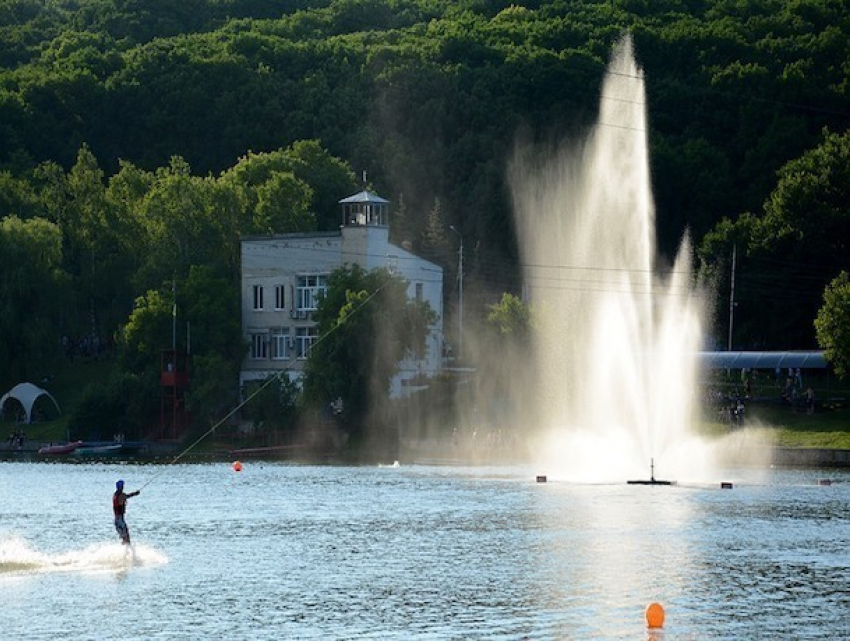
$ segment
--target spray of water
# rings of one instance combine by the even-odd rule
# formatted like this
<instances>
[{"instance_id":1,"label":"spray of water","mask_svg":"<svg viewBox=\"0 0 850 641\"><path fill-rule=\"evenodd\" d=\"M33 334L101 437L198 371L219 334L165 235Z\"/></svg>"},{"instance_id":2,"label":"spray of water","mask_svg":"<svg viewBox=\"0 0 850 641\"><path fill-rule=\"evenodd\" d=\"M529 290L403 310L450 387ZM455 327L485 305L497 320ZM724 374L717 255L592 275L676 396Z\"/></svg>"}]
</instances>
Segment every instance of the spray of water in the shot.
<instances>
[{"instance_id":1,"label":"spray of water","mask_svg":"<svg viewBox=\"0 0 850 641\"><path fill-rule=\"evenodd\" d=\"M93 544L83 548L59 552L42 552L34 549L30 543L21 537L12 535L0 539L0 578L20 575L78 572L83 573L116 572L125 572L132 568L157 566L167 563L168 559L163 554L148 546L138 544L129 546L118 543L107 543Z\"/></svg>"},{"instance_id":2,"label":"spray of water","mask_svg":"<svg viewBox=\"0 0 850 641\"><path fill-rule=\"evenodd\" d=\"M548 153L529 148L518 151L511 169L511 181L527 291L538 321L533 354L537 379L533 383L533 420L544 432L533 448L550 475L580 481L607 481L649 477L652 458L658 478L699 477L711 467L709 448L690 431L696 417L695 389L697 366L694 357L701 343L701 300L692 287L689 239L683 241L676 260L665 276L659 275L654 235L654 206L650 184L643 72L634 61L631 38L627 36L616 46L603 85L599 119L582 144Z\"/></svg>"}]
</instances>

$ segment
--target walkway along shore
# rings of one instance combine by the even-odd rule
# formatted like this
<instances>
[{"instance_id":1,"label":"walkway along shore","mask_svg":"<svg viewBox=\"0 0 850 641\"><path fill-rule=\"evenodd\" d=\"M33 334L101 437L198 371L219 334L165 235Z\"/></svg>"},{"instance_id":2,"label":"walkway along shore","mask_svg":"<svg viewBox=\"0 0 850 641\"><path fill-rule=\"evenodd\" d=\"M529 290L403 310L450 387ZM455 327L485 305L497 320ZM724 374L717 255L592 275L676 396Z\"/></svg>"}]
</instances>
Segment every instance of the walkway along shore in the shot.
<instances>
[{"instance_id":1,"label":"walkway along shore","mask_svg":"<svg viewBox=\"0 0 850 641\"><path fill-rule=\"evenodd\" d=\"M842 449L772 447L740 452L743 459L749 458L751 453L753 460L769 461L773 465L787 467L814 467L835 468L850 467L850 450ZM177 447L174 443L146 443L129 444L125 451L109 456L114 460L128 459L139 460L153 460L173 455ZM22 449L7 443L0 443L0 458L7 460L22 458L29 460L48 460L59 461L67 459L74 460L72 455L51 456L37 454L40 447L50 444L36 441L26 441ZM285 451L279 457L271 453L268 458L287 458ZM231 452L221 452L222 457L226 458L230 457ZM323 457L318 457L317 462L325 461ZM464 464L461 460L457 464Z\"/></svg>"}]
</instances>

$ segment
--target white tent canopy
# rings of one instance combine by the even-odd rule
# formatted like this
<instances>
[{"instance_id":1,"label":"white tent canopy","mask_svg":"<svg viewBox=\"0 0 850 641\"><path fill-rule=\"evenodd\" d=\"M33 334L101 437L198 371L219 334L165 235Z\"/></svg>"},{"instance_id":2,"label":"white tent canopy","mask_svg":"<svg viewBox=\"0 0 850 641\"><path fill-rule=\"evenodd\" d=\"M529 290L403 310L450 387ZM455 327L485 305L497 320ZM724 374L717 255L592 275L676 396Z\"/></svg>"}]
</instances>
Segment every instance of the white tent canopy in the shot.
<instances>
[{"instance_id":1,"label":"white tent canopy","mask_svg":"<svg viewBox=\"0 0 850 641\"><path fill-rule=\"evenodd\" d=\"M52 400L58 411L61 411L56 401L49 392L31 383L25 382L17 385L1 397L0 402L0 409L4 408L7 400L13 398L19 401L23 407L25 414L25 422L30 424L32 415L32 409L35 402L40 396L45 395Z\"/></svg>"}]
</instances>

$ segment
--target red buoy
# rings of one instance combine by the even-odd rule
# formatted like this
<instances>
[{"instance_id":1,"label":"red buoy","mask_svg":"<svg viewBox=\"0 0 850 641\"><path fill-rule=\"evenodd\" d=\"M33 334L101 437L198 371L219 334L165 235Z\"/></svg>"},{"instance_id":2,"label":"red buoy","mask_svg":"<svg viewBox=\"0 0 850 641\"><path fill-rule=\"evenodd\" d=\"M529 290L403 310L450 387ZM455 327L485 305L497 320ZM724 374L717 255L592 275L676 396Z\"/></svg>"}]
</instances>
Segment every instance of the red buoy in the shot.
<instances>
[{"instance_id":1,"label":"red buoy","mask_svg":"<svg viewBox=\"0 0 850 641\"><path fill-rule=\"evenodd\" d=\"M664 623L665 615L663 607L658 603L652 603L646 607L645 614L648 628L662 628Z\"/></svg>"}]
</instances>

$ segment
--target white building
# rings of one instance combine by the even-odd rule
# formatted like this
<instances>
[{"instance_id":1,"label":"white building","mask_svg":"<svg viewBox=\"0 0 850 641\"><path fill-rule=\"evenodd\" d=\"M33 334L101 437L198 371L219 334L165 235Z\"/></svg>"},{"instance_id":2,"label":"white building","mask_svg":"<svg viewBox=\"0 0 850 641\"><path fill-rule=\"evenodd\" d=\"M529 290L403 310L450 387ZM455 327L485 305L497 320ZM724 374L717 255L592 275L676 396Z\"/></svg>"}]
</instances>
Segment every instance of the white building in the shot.
<instances>
[{"instance_id":1,"label":"white building","mask_svg":"<svg viewBox=\"0 0 850 641\"><path fill-rule=\"evenodd\" d=\"M319 335L311 314L317 309L318 295L326 290L328 274L346 264L356 264L368 270L386 266L408 282L408 297L427 300L438 318L427 339L422 359L405 359L392 383L391 397L399 397L416 388L413 383L437 373L442 366L443 322L442 296L443 278L442 268L389 242L388 211L390 203L367 190L341 200L343 222L339 231L329 232L297 233L244 237L241 242L242 322L243 333L250 346L240 371L240 387L250 380L263 380L272 374L285 371L292 381L301 377L309 349Z\"/></svg>"}]
</instances>

